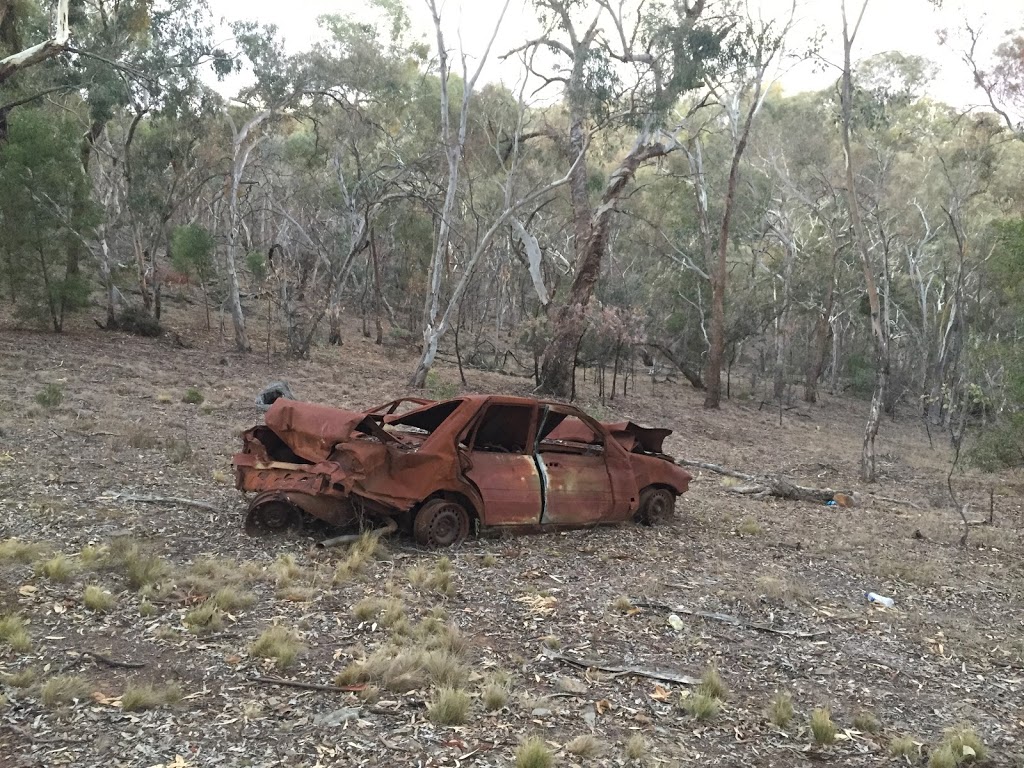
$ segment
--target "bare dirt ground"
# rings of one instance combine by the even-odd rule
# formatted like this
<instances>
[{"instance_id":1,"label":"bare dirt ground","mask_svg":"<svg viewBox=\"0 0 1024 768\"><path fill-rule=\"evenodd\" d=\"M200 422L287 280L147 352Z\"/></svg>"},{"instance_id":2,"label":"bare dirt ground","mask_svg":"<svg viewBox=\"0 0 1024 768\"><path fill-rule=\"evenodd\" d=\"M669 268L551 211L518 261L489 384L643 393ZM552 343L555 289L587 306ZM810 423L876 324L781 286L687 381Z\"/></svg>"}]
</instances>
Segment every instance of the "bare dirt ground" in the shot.
<instances>
[{"instance_id":1,"label":"bare dirt ground","mask_svg":"<svg viewBox=\"0 0 1024 768\"><path fill-rule=\"evenodd\" d=\"M409 539L395 538L375 554L314 548L319 532L253 540L241 532L245 500L232 486L229 462L240 432L262 418L252 399L265 383L284 377L300 398L350 407L368 406L402 395L416 355L408 349L378 347L356 335L302 363L264 354L234 355L188 318L171 324L191 347L88 329L87 319L65 337L4 328L0 343L0 766L515 765L518 746L528 736L540 737L558 765L867 766L925 764L951 726L972 727L987 749L986 766L1024 765L1024 476L958 473L953 480L977 519L988 517L988 489L994 489L995 524L972 527L967 548L957 545L962 529L946 497L948 442L936 435L934 447L910 413L882 425L880 483L866 488L856 478L865 403L839 396L782 417L737 398L710 414L687 384L639 380L635 391L601 408L589 384L581 387L583 407L673 429L669 452L752 472L780 472L802 484L857 490L864 500L852 509L736 496L715 474L699 474L670 524L519 537L483 536L449 552L422 552ZM699 718L696 686L598 670L594 665L656 668L698 677L714 666L727 687ZM470 390L529 393L530 380L469 370ZM438 700L446 683L470 696L464 724L442 726ZM837 733L831 743L816 743L809 721L815 708L828 708ZM275 624L298 654L253 645ZM662 606L726 614L744 622L731 624L678 611L674 628ZM265 677L354 690L305 690L256 680ZM207 507L130 500L131 495L202 501ZM866 604L869 589L895 599L892 611ZM435 390L453 388L457 375L442 365ZM787 723L783 704L769 705L788 692L795 712ZM203 394L202 404L182 402L191 387Z\"/></svg>"}]
</instances>

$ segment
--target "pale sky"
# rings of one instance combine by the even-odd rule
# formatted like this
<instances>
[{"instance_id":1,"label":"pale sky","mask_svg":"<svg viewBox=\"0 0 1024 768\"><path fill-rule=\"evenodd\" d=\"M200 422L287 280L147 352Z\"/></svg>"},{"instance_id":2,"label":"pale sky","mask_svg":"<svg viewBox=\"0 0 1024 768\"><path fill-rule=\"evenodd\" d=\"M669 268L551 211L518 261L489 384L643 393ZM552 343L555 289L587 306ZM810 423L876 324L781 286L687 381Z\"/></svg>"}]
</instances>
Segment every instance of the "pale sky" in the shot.
<instances>
[{"instance_id":1,"label":"pale sky","mask_svg":"<svg viewBox=\"0 0 1024 768\"><path fill-rule=\"evenodd\" d=\"M1024 0L945 0L940 12L927 0L870 0L853 53L858 60L890 49L923 56L939 64L940 74L931 88L933 97L960 107L982 104L985 97L974 88L971 74L951 46L939 46L936 31L945 28L953 32L967 19L985 32L979 51L992 51L1008 29L1024 27ZM323 14L350 14L357 17L366 11L368 3L343 0L209 0L214 16L230 20L249 19L278 26L291 52L306 48L317 33L316 18ZM470 58L482 54L501 7L501 0L439 0L448 48L458 48L458 33ZM840 0L797 0L797 23L790 37L789 47L797 50L815 29L824 26L828 35L822 48L822 57L833 62L842 62ZM518 66L497 63L497 57L538 33L531 5L527 0L512 0L494 47L483 79L502 79L508 84L518 76ZM785 92L792 93L826 87L839 75L834 68L816 72L811 63L804 63L782 74L780 81ZM433 47L434 37L425 0L406 0L415 30ZM766 17L788 12L790 0L748 0L751 7ZM849 0L847 11L852 17L860 7L860 0Z\"/></svg>"}]
</instances>

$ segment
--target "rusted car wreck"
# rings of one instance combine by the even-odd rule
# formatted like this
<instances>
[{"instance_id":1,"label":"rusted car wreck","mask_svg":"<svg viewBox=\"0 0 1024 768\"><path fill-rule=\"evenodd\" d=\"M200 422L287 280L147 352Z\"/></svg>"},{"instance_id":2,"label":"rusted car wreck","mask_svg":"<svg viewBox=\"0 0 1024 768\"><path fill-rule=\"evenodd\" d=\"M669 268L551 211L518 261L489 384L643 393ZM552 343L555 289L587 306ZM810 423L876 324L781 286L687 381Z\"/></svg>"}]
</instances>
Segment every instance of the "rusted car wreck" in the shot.
<instances>
[{"instance_id":1,"label":"rusted car wreck","mask_svg":"<svg viewBox=\"0 0 1024 768\"><path fill-rule=\"evenodd\" d=\"M663 452L663 442L672 430L644 428L630 422L601 423L570 405L520 397L474 395L438 402L408 397L361 413L279 398L265 414L265 423L243 433L243 450L233 456L237 489L258 493L250 502L246 526L251 533L289 527L305 514L339 527L376 521L405 529L423 545L446 546L462 542L474 525L521 529L572 528L634 520L650 522L672 513L677 495L685 492L692 477Z\"/></svg>"}]
</instances>

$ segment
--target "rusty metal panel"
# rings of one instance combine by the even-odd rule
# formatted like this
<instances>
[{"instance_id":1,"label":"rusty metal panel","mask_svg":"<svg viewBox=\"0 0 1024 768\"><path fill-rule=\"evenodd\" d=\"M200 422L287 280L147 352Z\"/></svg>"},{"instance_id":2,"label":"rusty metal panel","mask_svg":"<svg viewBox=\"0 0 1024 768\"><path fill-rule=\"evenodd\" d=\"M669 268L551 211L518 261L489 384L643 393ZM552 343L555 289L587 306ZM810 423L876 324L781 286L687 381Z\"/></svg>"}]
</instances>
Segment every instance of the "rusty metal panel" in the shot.
<instances>
[{"instance_id":1,"label":"rusty metal panel","mask_svg":"<svg viewBox=\"0 0 1024 768\"><path fill-rule=\"evenodd\" d=\"M484 503L483 523L487 525L517 525L536 524L540 522L542 505L541 480L534 458L528 455L481 452L472 453L471 467L465 474L479 489Z\"/></svg>"},{"instance_id":2,"label":"rusty metal panel","mask_svg":"<svg viewBox=\"0 0 1024 768\"><path fill-rule=\"evenodd\" d=\"M588 525L610 520L615 517L615 499L604 453L596 455L583 455L541 450L539 455L545 479L545 491L544 512L540 522L552 524Z\"/></svg>"}]
</instances>

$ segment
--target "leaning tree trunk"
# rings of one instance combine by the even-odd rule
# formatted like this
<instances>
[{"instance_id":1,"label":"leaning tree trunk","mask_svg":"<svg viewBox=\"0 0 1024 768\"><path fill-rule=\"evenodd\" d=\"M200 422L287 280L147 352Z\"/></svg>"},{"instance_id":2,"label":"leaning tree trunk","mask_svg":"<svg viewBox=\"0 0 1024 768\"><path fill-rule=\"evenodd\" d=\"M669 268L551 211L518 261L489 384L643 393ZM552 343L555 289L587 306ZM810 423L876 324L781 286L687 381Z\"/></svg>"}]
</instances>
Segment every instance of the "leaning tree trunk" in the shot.
<instances>
[{"instance_id":1,"label":"leaning tree trunk","mask_svg":"<svg viewBox=\"0 0 1024 768\"><path fill-rule=\"evenodd\" d=\"M632 149L609 178L599 206L595 210L590 221L588 238L585 246L577 260L575 275L567 298L562 304L555 318L552 337L545 351L540 377L540 391L560 397L570 397L572 390L572 381L575 364L575 351L584 330L585 309L591 298L600 275L602 263L606 249L612 214L617 202L641 165L648 160L665 155L668 150L662 143L649 141L647 133L643 131Z\"/></svg>"},{"instance_id":2,"label":"leaning tree trunk","mask_svg":"<svg viewBox=\"0 0 1024 768\"><path fill-rule=\"evenodd\" d=\"M817 387L823 371L831 332L831 315L835 301L836 270L839 252L838 248L834 248L827 292L821 311L817 314L811 336L810 355L806 372L804 395L804 400L809 403L815 403L817 399Z\"/></svg>"}]
</instances>

